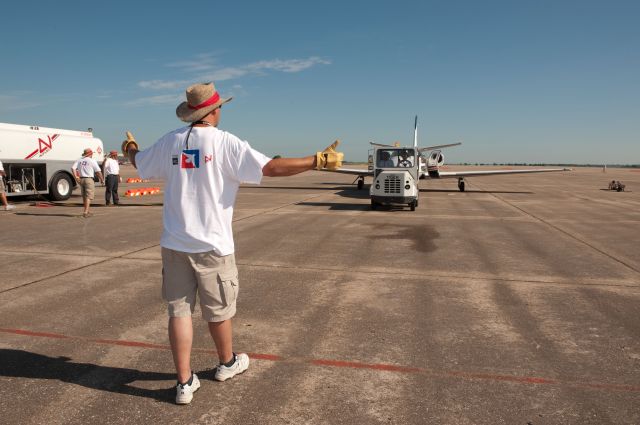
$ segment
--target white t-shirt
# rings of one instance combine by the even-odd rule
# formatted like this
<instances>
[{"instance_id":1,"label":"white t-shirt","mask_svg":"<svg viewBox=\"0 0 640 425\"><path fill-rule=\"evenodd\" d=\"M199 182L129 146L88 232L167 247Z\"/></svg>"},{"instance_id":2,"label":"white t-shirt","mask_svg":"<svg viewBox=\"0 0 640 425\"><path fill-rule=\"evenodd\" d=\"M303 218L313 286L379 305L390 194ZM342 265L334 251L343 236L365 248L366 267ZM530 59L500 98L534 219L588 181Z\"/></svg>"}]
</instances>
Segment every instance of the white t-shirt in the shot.
<instances>
[{"instance_id":1,"label":"white t-shirt","mask_svg":"<svg viewBox=\"0 0 640 425\"><path fill-rule=\"evenodd\" d=\"M232 230L233 209L240 182L259 184L262 178L262 169L271 159L250 147L248 143L227 132L211 127L193 127L186 145L186 140L190 127L186 126L161 137L153 146L138 153L135 160L140 178L157 178L165 180L165 187L161 246L177 251L194 253L214 250L219 255L228 255L234 253L234 244Z\"/></svg>"},{"instance_id":2,"label":"white t-shirt","mask_svg":"<svg viewBox=\"0 0 640 425\"><path fill-rule=\"evenodd\" d=\"M75 170L78 170L81 178L94 178L95 172L99 172L100 168L97 162L93 158L89 157L83 157L75 162L72 168Z\"/></svg>"},{"instance_id":3,"label":"white t-shirt","mask_svg":"<svg viewBox=\"0 0 640 425\"><path fill-rule=\"evenodd\" d=\"M104 170L105 178L109 175L119 175L119 166L118 161L112 158L107 158L105 161L104 166Z\"/></svg>"},{"instance_id":4,"label":"white t-shirt","mask_svg":"<svg viewBox=\"0 0 640 425\"><path fill-rule=\"evenodd\" d=\"M4 171L3 165L1 161L0 162L0 171Z\"/></svg>"}]
</instances>

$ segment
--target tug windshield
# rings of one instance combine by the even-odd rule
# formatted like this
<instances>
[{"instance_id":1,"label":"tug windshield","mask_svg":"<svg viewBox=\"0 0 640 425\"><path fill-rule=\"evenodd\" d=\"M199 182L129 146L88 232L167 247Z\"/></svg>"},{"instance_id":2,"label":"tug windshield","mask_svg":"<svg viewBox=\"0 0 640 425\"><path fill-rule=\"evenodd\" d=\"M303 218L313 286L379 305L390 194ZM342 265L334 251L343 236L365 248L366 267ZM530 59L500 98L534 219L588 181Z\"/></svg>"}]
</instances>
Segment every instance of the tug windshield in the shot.
<instances>
[{"instance_id":1,"label":"tug windshield","mask_svg":"<svg viewBox=\"0 0 640 425\"><path fill-rule=\"evenodd\" d=\"M414 149L404 149L378 149L376 157L376 162L377 168L410 168L414 166L415 160L415 153Z\"/></svg>"}]
</instances>

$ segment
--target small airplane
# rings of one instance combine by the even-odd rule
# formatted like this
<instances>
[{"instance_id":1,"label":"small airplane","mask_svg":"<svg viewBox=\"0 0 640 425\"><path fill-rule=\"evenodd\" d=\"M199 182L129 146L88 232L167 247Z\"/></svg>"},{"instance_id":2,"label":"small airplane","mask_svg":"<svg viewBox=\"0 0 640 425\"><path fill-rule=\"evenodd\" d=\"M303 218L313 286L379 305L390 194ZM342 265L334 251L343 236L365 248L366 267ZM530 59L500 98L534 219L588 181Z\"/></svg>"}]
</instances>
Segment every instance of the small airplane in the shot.
<instances>
[{"instance_id":1,"label":"small airplane","mask_svg":"<svg viewBox=\"0 0 640 425\"><path fill-rule=\"evenodd\" d=\"M364 179L368 176L375 177L384 169L402 169L406 170L414 168L419 179L437 179L454 178L458 179L458 189L463 193L465 188L465 177L492 176L506 174L518 174L541 173L564 171L571 171L571 168L539 168L515 170L488 170L466 171L441 171L440 167L444 166L444 155L440 149L461 145L461 142L418 148L418 117L416 114L414 129L413 148L400 147L398 143L392 145L370 142L373 147L369 154L367 170L359 169L340 168L333 170L321 170L337 173L357 175L358 189L364 188ZM413 156L417 153L417 161L413 161Z\"/></svg>"}]
</instances>

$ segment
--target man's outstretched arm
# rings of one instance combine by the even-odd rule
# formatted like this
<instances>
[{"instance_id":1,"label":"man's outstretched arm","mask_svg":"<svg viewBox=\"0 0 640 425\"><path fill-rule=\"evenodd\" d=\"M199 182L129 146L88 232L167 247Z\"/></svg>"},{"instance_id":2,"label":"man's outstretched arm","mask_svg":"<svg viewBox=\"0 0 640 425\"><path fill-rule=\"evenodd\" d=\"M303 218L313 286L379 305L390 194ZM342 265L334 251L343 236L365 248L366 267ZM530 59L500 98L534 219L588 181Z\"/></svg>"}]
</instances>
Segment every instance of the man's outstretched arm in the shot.
<instances>
[{"instance_id":1,"label":"man's outstretched arm","mask_svg":"<svg viewBox=\"0 0 640 425\"><path fill-rule=\"evenodd\" d=\"M339 143L337 140L322 151L310 156L299 158L275 158L268 162L262 169L263 175L272 177L281 176L291 176L314 168L319 170L325 168L333 170L342 165L343 154L335 150Z\"/></svg>"},{"instance_id":2,"label":"man's outstretched arm","mask_svg":"<svg viewBox=\"0 0 640 425\"><path fill-rule=\"evenodd\" d=\"M306 156L308 157L296 158L277 158L270 161L263 167L262 172L264 176L274 177L281 176L289 176L313 169L316 167L316 156Z\"/></svg>"}]
</instances>

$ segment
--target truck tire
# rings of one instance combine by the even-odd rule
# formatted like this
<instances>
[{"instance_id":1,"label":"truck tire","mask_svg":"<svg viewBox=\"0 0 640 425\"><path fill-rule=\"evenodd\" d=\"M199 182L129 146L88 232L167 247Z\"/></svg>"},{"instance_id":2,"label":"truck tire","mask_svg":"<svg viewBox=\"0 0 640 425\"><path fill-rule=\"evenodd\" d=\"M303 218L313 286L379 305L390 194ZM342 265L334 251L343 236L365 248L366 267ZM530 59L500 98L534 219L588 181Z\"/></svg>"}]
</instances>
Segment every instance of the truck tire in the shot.
<instances>
[{"instance_id":1,"label":"truck tire","mask_svg":"<svg viewBox=\"0 0 640 425\"><path fill-rule=\"evenodd\" d=\"M50 184L49 193L49 198L54 201L61 201L69 199L72 193L73 189L73 184L71 178L67 174L63 173L57 173L52 179Z\"/></svg>"},{"instance_id":2,"label":"truck tire","mask_svg":"<svg viewBox=\"0 0 640 425\"><path fill-rule=\"evenodd\" d=\"M373 200L371 200L371 210L376 210L377 206L377 202Z\"/></svg>"},{"instance_id":3,"label":"truck tire","mask_svg":"<svg viewBox=\"0 0 640 425\"><path fill-rule=\"evenodd\" d=\"M409 205L411 211L415 211L417 205L417 201L412 201Z\"/></svg>"}]
</instances>

